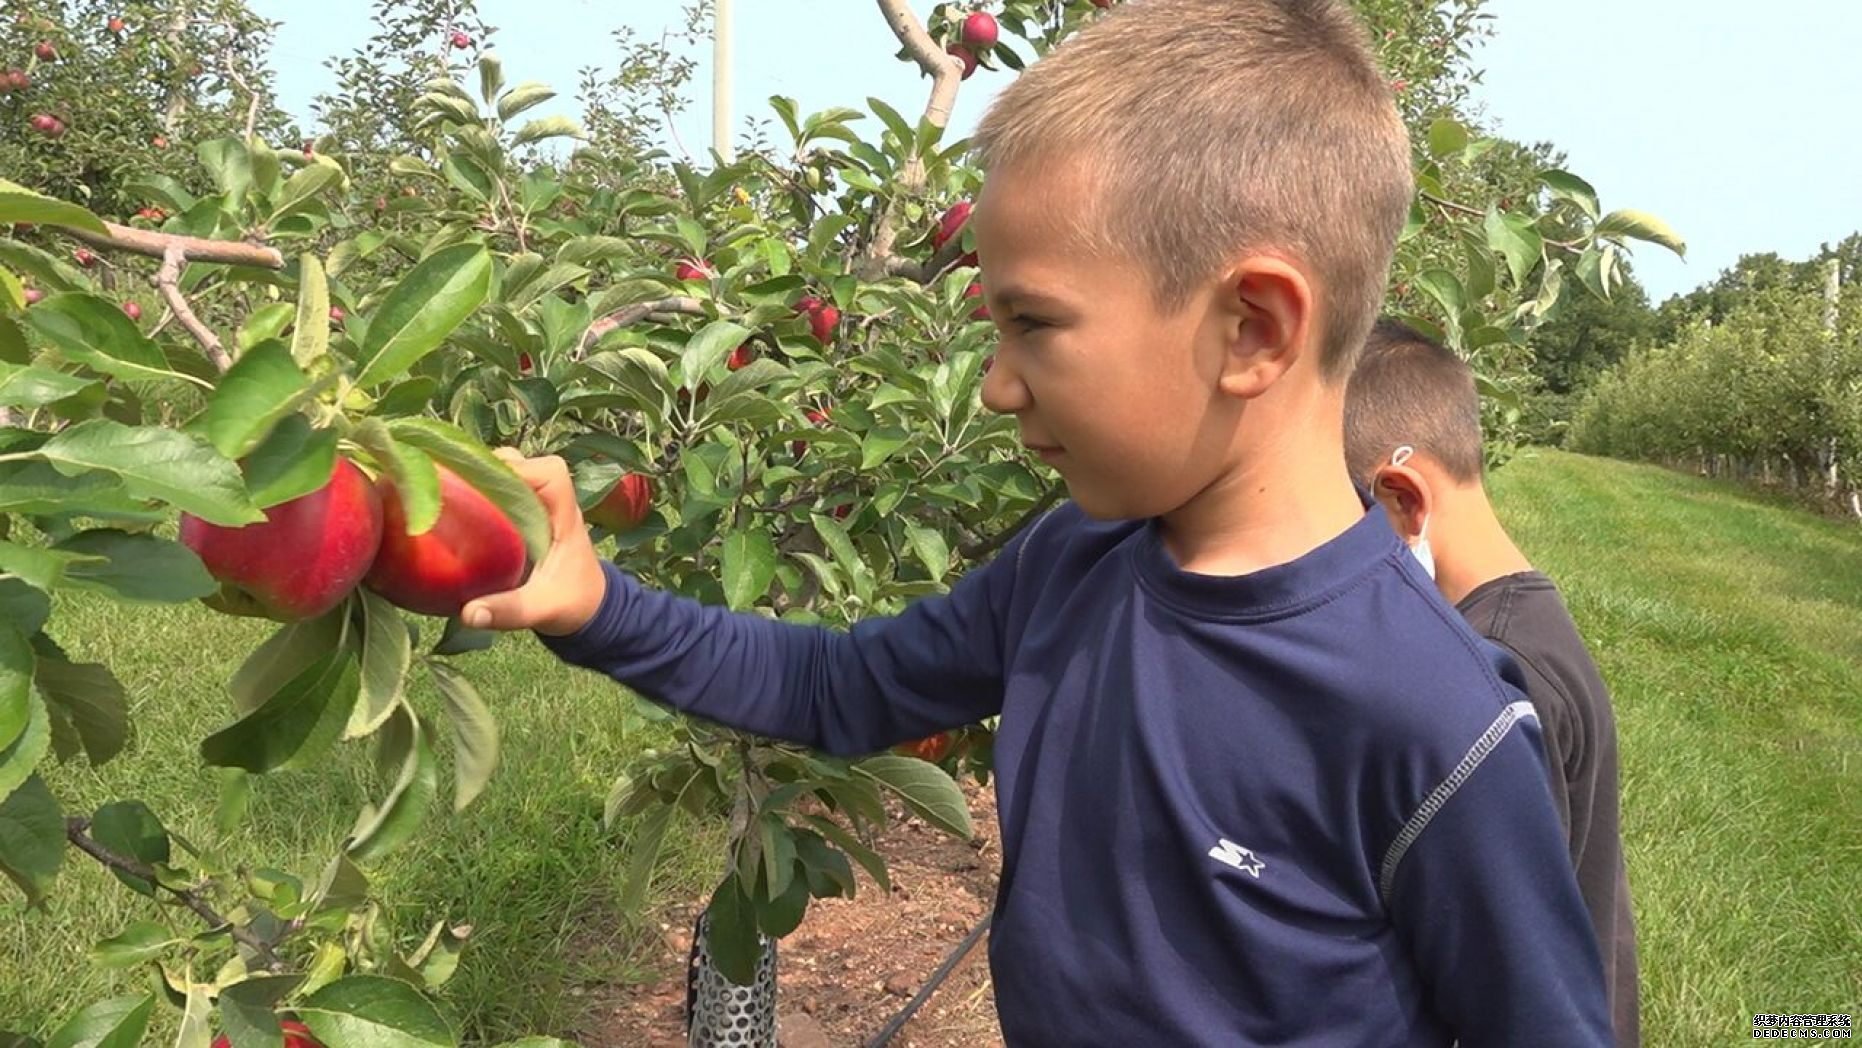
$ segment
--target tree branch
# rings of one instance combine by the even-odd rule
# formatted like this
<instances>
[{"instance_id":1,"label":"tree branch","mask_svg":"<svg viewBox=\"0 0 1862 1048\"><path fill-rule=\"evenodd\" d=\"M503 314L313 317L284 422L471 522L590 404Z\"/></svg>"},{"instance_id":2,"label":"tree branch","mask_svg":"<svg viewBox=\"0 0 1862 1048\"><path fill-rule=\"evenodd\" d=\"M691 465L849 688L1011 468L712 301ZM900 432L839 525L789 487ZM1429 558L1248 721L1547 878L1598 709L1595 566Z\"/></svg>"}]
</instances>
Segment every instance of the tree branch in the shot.
<instances>
[{"instance_id":1,"label":"tree branch","mask_svg":"<svg viewBox=\"0 0 1862 1048\"><path fill-rule=\"evenodd\" d=\"M69 227L64 227L63 232L94 247L127 252L164 260L171 245L182 248L183 260L235 265L256 266L275 270L284 268L285 262L281 252L267 246L237 241L213 240L139 229L105 221L106 235Z\"/></svg>"},{"instance_id":2,"label":"tree branch","mask_svg":"<svg viewBox=\"0 0 1862 1048\"><path fill-rule=\"evenodd\" d=\"M170 244L165 252L162 264L157 273L156 282L161 294L178 321L202 347L208 358L218 372L223 374L230 368L232 361L220 340L193 312L179 286L180 272L186 260L186 251L180 244Z\"/></svg>"},{"instance_id":3,"label":"tree branch","mask_svg":"<svg viewBox=\"0 0 1862 1048\"><path fill-rule=\"evenodd\" d=\"M962 78L963 63L955 56L941 50L912 11L907 0L876 0L889 26L918 66L932 78L933 84L923 115L925 121L941 129L948 125ZM897 193L890 200L878 221L873 240L862 266L864 273L876 275L888 271L897 235L897 221L902 199L922 191L925 174L923 161L914 154L901 170Z\"/></svg>"},{"instance_id":4,"label":"tree branch","mask_svg":"<svg viewBox=\"0 0 1862 1048\"><path fill-rule=\"evenodd\" d=\"M650 316L666 316L683 315L702 316L706 315L703 303L695 298L680 296L633 304L593 321L586 330L578 348L577 357L584 356L603 337L615 329L628 326Z\"/></svg>"},{"instance_id":5,"label":"tree branch","mask_svg":"<svg viewBox=\"0 0 1862 1048\"><path fill-rule=\"evenodd\" d=\"M1005 545L1032 523L1057 502L1065 490L1062 484L1054 484L1011 526L980 542L967 544L959 548L959 554L965 558L974 561L991 554Z\"/></svg>"},{"instance_id":6,"label":"tree branch","mask_svg":"<svg viewBox=\"0 0 1862 1048\"><path fill-rule=\"evenodd\" d=\"M152 869L139 861L116 854L88 835L89 820L74 817L66 819L66 836L70 843L109 869L144 880L172 894L184 905L212 928L227 928L234 939L251 951L267 969L275 972L283 970L285 966L270 945L243 927L235 925L217 912L195 892L189 889L177 889L161 883Z\"/></svg>"}]
</instances>

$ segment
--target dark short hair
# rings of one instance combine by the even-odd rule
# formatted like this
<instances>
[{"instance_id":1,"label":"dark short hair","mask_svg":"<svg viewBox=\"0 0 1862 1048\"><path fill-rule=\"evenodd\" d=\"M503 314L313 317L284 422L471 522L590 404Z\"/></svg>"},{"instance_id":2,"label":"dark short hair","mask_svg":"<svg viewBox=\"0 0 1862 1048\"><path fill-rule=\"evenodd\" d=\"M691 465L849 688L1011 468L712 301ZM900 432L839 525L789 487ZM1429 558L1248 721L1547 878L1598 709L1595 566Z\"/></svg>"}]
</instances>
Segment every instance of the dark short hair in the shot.
<instances>
[{"instance_id":1,"label":"dark short hair","mask_svg":"<svg viewBox=\"0 0 1862 1048\"><path fill-rule=\"evenodd\" d=\"M1480 480L1483 462L1479 395L1471 367L1450 349L1400 321L1385 317L1375 323L1346 386L1345 406L1345 442L1347 463L1354 481L1367 485L1374 471L1404 444L1431 458L1458 483L1471 483Z\"/></svg>"}]
</instances>

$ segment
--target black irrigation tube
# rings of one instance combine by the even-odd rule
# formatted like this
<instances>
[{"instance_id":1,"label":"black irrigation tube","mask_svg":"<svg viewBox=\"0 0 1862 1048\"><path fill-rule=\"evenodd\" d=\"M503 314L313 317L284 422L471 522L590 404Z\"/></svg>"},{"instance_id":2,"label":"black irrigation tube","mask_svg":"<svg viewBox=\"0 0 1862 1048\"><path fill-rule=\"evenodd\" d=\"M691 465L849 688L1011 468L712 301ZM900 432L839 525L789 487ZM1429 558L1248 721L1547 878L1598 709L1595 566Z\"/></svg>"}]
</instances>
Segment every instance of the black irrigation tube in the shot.
<instances>
[{"instance_id":1,"label":"black irrigation tube","mask_svg":"<svg viewBox=\"0 0 1862 1048\"><path fill-rule=\"evenodd\" d=\"M872 1038L865 1043L864 1048L886 1048L892 1039L948 976L958 963L974 946L991 923L993 913L986 913L980 921L956 947L913 998Z\"/></svg>"}]
</instances>

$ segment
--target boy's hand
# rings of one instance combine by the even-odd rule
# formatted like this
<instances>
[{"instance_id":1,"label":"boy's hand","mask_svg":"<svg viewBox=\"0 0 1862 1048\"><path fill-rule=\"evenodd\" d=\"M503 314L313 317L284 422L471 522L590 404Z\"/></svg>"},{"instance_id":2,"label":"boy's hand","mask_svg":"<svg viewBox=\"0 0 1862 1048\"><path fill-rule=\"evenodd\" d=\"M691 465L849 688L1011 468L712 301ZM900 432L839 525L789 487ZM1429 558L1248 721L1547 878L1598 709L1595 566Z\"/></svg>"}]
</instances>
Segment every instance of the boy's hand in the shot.
<instances>
[{"instance_id":1,"label":"boy's hand","mask_svg":"<svg viewBox=\"0 0 1862 1048\"><path fill-rule=\"evenodd\" d=\"M467 627L509 631L529 628L546 635L561 636L579 631L597 612L606 593L606 579L577 502L571 474L564 460L556 456L528 459L513 449L494 449L536 492L550 521L551 547L521 588L476 598L462 609L462 620Z\"/></svg>"}]
</instances>

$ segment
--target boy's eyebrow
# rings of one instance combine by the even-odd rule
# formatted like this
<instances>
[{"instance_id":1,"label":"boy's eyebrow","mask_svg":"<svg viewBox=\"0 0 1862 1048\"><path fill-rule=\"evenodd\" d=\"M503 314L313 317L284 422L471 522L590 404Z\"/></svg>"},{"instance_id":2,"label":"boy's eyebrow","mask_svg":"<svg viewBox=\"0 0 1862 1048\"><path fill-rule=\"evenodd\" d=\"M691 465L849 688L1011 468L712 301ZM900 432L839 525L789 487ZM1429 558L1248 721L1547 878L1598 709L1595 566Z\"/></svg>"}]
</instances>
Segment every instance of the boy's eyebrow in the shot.
<instances>
[{"instance_id":1,"label":"boy's eyebrow","mask_svg":"<svg viewBox=\"0 0 1862 1048\"><path fill-rule=\"evenodd\" d=\"M1037 310L1064 310L1068 308L1067 303L1058 298L1030 288L1015 286L1011 286L998 292L997 297L1002 306L1013 312L1031 308Z\"/></svg>"}]
</instances>

